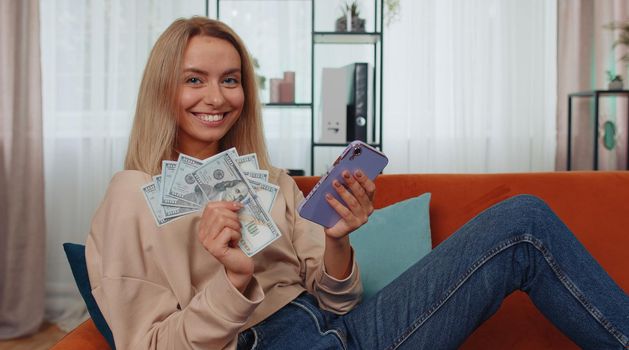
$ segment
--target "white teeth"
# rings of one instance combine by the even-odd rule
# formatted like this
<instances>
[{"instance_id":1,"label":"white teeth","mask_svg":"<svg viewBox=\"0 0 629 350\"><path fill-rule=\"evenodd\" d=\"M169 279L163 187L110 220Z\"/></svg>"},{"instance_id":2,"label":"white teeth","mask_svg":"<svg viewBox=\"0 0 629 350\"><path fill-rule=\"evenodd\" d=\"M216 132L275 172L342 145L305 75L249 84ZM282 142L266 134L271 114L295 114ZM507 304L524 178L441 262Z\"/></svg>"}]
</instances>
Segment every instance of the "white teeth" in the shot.
<instances>
[{"instance_id":1,"label":"white teeth","mask_svg":"<svg viewBox=\"0 0 629 350\"><path fill-rule=\"evenodd\" d=\"M203 121L208 122L213 122L222 120L224 116L224 114L196 114L197 117Z\"/></svg>"}]
</instances>

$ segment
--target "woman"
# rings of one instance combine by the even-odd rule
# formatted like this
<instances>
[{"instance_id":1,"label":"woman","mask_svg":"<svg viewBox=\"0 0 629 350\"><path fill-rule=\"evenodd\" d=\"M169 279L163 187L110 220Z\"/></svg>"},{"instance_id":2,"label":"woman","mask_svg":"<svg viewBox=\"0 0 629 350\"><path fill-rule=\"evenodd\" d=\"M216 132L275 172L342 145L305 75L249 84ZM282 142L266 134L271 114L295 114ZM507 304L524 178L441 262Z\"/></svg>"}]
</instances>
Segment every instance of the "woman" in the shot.
<instances>
[{"instance_id":1,"label":"woman","mask_svg":"<svg viewBox=\"0 0 629 350\"><path fill-rule=\"evenodd\" d=\"M360 172L344 175L344 184L334 184L347 206L331 198L328 203L340 213L343 220L326 230L299 217L295 209L304 197L290 177L269 164L262 133L260 109L251 60L238 36L222 23L201 17L176 21L161 35L150 55L143 78L124 171L115 175L93 222L86 246L88 268L94 296L112 330L118 349L294 349L333 349L456 348L483 321L496 311L504 297L516 289L524 290L549 319L583 348L622 348L629 345L629 298L600 267L545 204L532 196L518 196L499 204L476 217L374 297L362 303L360 276L347 235L366 222L373 209L374 184ZM270 171L270 181L281 188L271 213L283 236L250 259L237 246L241 230L237 215L239 202L225 201L207 203L202 213L186 216L157 228L139 188L160 172L161 160L175 160L180 153L203 159L235 146L240 154L257 153L260 166Z\"/></svg>"}]
</instances>

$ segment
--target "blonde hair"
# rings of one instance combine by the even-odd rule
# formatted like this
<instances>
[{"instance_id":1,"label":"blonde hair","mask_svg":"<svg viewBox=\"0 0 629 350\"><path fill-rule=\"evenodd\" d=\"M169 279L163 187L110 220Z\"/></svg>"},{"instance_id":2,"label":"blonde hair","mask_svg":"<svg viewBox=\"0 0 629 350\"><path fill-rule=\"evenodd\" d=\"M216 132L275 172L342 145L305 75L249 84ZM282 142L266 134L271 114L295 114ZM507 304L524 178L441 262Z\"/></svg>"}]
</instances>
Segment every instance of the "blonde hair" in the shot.
<instances>
[{"instance_id":1,"label":"blonde hair","mask_svg":"<svg viewBox=\"0 0 629 350\"><path fill-rule=\"evenodd\" d=\"M138 170L151 174L158 174L161 170L161 161L173 158L177 138L178 97L181 81L183 56L189 40L196 36L209 36L225 40L231 43L240 55L241 63L242 85L245 98L242 114L220 142L219 151L235 147L240 154L256 153L261 169L271 169L264 138L259 98L253 63L243 42L233 30L222 22L202 17L193 17L188 19L179 19L172 23L158 39L151 52L145 69L139 91L136 109L125 162L125 170Z\"/></svg>"}]
</instances>

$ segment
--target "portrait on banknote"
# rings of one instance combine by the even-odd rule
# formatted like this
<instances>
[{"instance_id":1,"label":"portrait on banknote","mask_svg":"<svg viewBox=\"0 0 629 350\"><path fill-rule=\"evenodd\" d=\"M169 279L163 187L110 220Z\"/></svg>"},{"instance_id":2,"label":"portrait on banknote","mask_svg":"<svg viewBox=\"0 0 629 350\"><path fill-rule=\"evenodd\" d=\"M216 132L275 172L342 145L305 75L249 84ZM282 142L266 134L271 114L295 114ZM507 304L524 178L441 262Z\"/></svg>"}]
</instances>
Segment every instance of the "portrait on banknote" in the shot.
<instances>
[{"instance_id":1,"label":"portrait on banknote","mask_svg":"<svg viewBox=\"0 0 629 350\"><path fill-rule=\"evenodd\" d=\"M236 201L240 202L243 201L249 192L246 183L241 180L225 180L214 185L202 183L200 186L202 191L207 194L208 201Z\"/></svg>"}]
</instances>

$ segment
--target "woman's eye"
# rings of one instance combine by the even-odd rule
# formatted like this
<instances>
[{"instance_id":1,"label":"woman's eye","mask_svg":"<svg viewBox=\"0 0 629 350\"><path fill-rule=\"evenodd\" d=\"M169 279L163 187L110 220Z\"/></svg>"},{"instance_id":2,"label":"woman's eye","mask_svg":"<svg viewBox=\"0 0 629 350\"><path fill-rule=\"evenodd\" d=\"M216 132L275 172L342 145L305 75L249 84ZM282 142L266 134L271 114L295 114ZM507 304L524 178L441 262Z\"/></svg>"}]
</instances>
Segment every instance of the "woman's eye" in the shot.
<instances>
[{"instance_id":1,"label":"woman's eye","mask_svg":"<svg viewBox=\"0 0 629 350\"><path fill-rule=\"evenodd\" d=\"M186 83L191 84L197 84L201 83L201 80L199 78L195 77L191 77L186 80Z\"/></svg>"},{"instance_id":2,"label":"woman's eye","mask_svg":"<svg viewBox=\"0 0 629 350\"><path fill-rule=\"evenodd\" d=\"M236 78L232 77L228 77L223 80L223 82L226 84L231 85L235 85L239 83L239 82Z\"/></svg>"}]
</instances>

